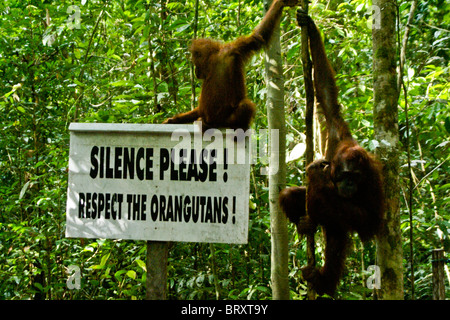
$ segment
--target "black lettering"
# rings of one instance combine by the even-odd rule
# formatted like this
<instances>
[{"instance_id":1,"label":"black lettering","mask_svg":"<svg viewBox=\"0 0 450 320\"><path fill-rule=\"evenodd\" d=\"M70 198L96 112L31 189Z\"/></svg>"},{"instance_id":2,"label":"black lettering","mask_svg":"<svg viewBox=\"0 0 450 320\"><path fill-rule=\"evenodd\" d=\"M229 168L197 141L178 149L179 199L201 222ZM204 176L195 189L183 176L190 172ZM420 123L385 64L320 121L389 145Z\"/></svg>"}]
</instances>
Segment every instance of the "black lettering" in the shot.
<instances>
[{"instance_id":1,"label":"black lettering","mask_svg":"<svg viewBox=\"0 0 450 320\"><path fill-rule=\"evenodd\" d=\"M151 217L153 221L156 221L158 216L158 197L155 195L154 194L151 200L150 213L151 211Z\"/></svg>"},{"instance_id":2,"label":"black lettering","mask_svg":"<svg viewBox=\"0 0 450 320\"><path fill-rule=\"evenodd\" d=\"M153 161L152 159L153 155L153 148L146 148L146 180L152 180L153 178L153 171L152 173Z\"/></svg>"},{"instance_id":3,"label":"black lettering","mask_svg":"<svg viewBox=\"0 0 450 320\"><path fill-rule=\"evenodd\" d=\"M146 214L142 212L146 210L146 199L147 201L146 195L138 195L128 194L127 196L128 210L128 220L145 220L146 218Z\"/></svg>"},{"instance_id":4,"label":"black lettering","mask_svg":"<svg viewBox=\"0 0 450 320\"><path fill-rule=\"evenodd\" d=\"M137 152L136 159L136 172L137 176L140 180L144 180L144 172L145 170L140 166L141 162L141 160L144 160L144 156L145 156L143 148L139 148Z\"/></svg>"},{"instance_id":5,"label":"black lettering","mask_svg":"<svg viewBox=\"0 0 450 320\"><path fill-rule=\"evenodd\" d=\"M224 197L222 203L223 208L222 221L223 224L226 224L228 219L228 197Z\"/></svg>"},{"instance_id":6,"label":"black lettering","mask_svg":"<svg viewBox=\"0 0 450 320\"><path fill-rule=\"evenodd\" d=\"M204 156L207 152L207 150L203 149L201 153L200 160L200 169L201 169L197 174L198 180L196 181L200 180L201 182L205 182L207 178L208 172L208 165L206 161L204 161Z\"/></svg>"},{"instance_id":7,"label":"black lettering","mask_svg":"<svg viewBox=\"0 0 450 320\"><path fill-rule=\"evenodd\" d=\"M213 221L212 208L212 204L211 197L207 197L206 201L206 205L205 222L214 222L216 221Z\"/></svg>"},{"instance_id":8,"label":"black lettering","mask_svg":"<svg viewBox=\"0 0 450 320\"><path fill-rule=\"evenodd\" d=\"M146 215L145 210L146 212L146 208L147 194L146 196L145 194L141 196L141 206L140 215L141 215L140 219L144 221L146 220Z\"/></svg>"},{"instance_id":9,"label":"black lettering","mask_svg":"<svg viewBox=\"0 0 450 320\"><path fill-rule=\"evenodd\" d=\"M111 206L112 218L115 220L121 220L121 213L123 198L123 194L118 194L116 193L112 195ZM114 209L116 208L116 203L117 205L118 210Z\"/></svg>"},{"instance_id":10,"label":"black lettering","mask_svg":"<svg viewBox=\"0 0 450 320\"><path fill-rule=\"evenodd\" d=\"M84 193L79 193L79 199L78 203L79 213L78 218L85 218L85 197Z\"/></svg>"},{"instance_id":11,"label":"black lettering","mask_svg":"<svg viewBox=\"0 0 450 320\"><path fill-rule=\"evenodd\" d=\"M107 193L105 195L105 219L110 219L111 217L111 194Z\"/></svg>"},{"instance_id":12,"label":"black lettering","mask_svg":"<svg viewBox=\"0 0 450 320\"><path fill-rule=\"evenodd\" d=\"M165 196L160 196L159 211L159 215L160 219L158 220L163 221L167 221L166 219L165 212L166 204L166 200Z\"/></svg>"},{"instance_id":13,"label":"black lettering","mask_svg":"<svg viewBox=\"0 0 450 320\"><path fill-rule=\"evenodd\" d=\"M114 178L114 170L110 165L111 152L110 147L106 147L106 175L105 173L106 178Z\"/></svg>"},{"instance_id":14,"label":"black lettering","mask_svg":"<svg viewBox=\"0 0 450 320\"><path fill-rule=\"evenodd\" d=\"M131 154L129 152L128 148L125 148L124 157L124 163L123 178L126 179L127 177L127 172L129 173L130 179L134 179L134 170L135 160L134 162L135 156L135 150L134 148L130 148Z\"/></svg>"},{"instance_id":15,"label":"black lettering","mask_svg":"<svg viewBox=\"0 0 450 320\"><path fill-rule=\"evenodd\" d=\"M123 148L119 147L116 147L115 150L114 172L114 178L119 179L123 178L122 177L122 154Z\"/></svg>"},{"instance_id":16,"label":"black lettering","mask_svg":"<svg viewBox=\"0 0 450 320\"><path fill-rule=\"evenodd\" d=\"M224 151L224 170L227 170L228 168L228 149L225 148Z\"/></svg>"},{"instance_id":17,"label":"black lettering","mask_svg":"<svg viewBox=\"0 0 450 320\"><path fill-rule=\"evenodd\" d=\"M131 204L132 206L133 196L132 194L128 194L127 196L128 210L128 220L131 220L132 209Z\"/></svg>"},{"instance_id":18,"label":"black lettering","mask_svg":"<svg viewBox=\"0 0 450 320\"><path fill-rule=\"evenodd\" d=\"M184 211L183 215L184 219L184 222L189 222L191 217L191 213L192 207L190 206L191 202L191 200L189 196L186 196L184 199Z\"/></svg>"},{"instance_id":19,"label":"black lettering","mask_svg":"<svg viewBox=\"0 0 450 320\"><path fill-rule=\"evenodd\" d=\"M113 220L116 220L117 216L117 211L115 209L115 204L117 195L115 192L112 196L111 203L111 215Z\"/></svg>"},{"instance_id":20,"label":"black lettering","mask_svg":"<svg viewBox=\"0 0 450 320\"><path fill-rule=\"evenodd\" d=\"M201 213L200 211L201 217L201 222L202 222L206 221L204 219L205 210L206 198L205 196L201 196L200 199Z\"/></svg>"},{"instance_id":21,"label":"black lettering","mask_svg":"<svg viewBox=\"0 0 450 320\"><path fill-rule=\"evenodd\" d=\"M195 224L198 220L199 216L199 197L194 197L194 198L192 202L192 220Z\"/></svg>"},{"instance_id":22,"label":"black lettering","mask_svg":"<svg viewBox=\"0 0 450 320\"><path fill-rule=\"evenodd\" d=\"M100 218L101 212L104 210L105 206L105 200L104 195L103 193L99 193L98 196L98 218Z\"/></svg>"},{"instance_id":23,"label":"black lettering","mask_svg":"<svg viewBox=\"0 0 450 320\"><path fill-rule=\"evenodd\" d=\"M197 166L195 158L195 149L191 150L191 155L192 153L191 159L189 163L187 175L187 177L186 177L188 181L192 181L192 177L193 179L194 177L195 181L198 181L197 170Z\"/></svg>"},{"instance_id":24,"label":"black lettering","mask_svg":"<svg viewBox=\"0 0 450 320\"><path fill-rule=\"evenodd\" d=\"M105 158L104 151L104 147L100 147L100 178L103 178L104 176L104 156Z\"/></svg>"},{"instance_id":25,"label":"black lettering","mask_svg":"<svg viewBox=\"0 0 450 320\"><path fill-rule=\"evenodd\" d=\"M174 221L177 222L177 221L182 222L183 204L182 202L183 198L182 196L175 196L174 215Z\"/></svg>"},{"instance_id":26,"label":"black lettering","mask_svg":"<svg viewBox=\"0 0 450 320\"><path fill-rule=\"evenodd\" d=\"M91 218L90 208L91 204L91 193L86 193L86 218Z\"/></svg>"},{"instance_id":27,"label":"black lettering","mask_svg":"<svg viewBox=\"0 0 450 320\"><path fill-rule=\"evenodd\" d=\"M166 171L169 169L170 163L170 155L168 150L166 149L160 149L160 179L161 181L164 180L164 171Z\"/></svg>"},{"instance_id":28,"label":"black lettering","mask_svg":"<svg viewBox=\"0 0 450 320\"><path fill-rule=\"evenodd\" d=\"M174 164L175 154L176 149L171 149L171 158L170 173L170 180L173 181L177 181L178 179L178 172L175 168L175 162Z\"/></svg>"},{"instance_id":29,"label":"black lettering","mask_svg":"<svg viewBox=\"0 0 450 320\"><path fill-rule=\"evenodd\" d=\"M140 216L139 212L140 208L140 195L133 195L133 200L132 205L133 203L132 214L133 220L140 220Z\"/></svg>"},{"instance_id":30,"label":"black lettering","mask_svg":"<svg viewBox=\"0 0 450 320\"><path fill-rule=\"evenodd\" d=\"M217 154L217 150L214 149L210 151L209 171L209 181L217 181L217 171L216 173L217 165L217 160L216 162Z\"/></svg>"},{"instance_id":31,"label":"black lettering","mask_svg":"<svg viewBox=\"0 0 450 320\"><path fill-rule=\"evenodd\" d=\"M214 210L213 221L216 223L221 223L221 218L222 218L221 214L222 208L222 198L220 197L214 197Z\"/></svg>"},{"instance_id":32,"label":"black lettering","mask_svg":"<svg viewBox=\"0 0 450 320\"><path fill-rule=\"evenodd\" d=\"M118 194L119 211L118 219L120 220L121 218L122 208L123 198L123 194Z\"/></svg>"},{"instance_id":33,"label":"black lettering","mask_svg":"<svg viewBox=\"0 0 450 320\"><path fill-rule=\"evenodd\" d=\"M181 149L180 152L180 156L179 171L179 175L180 181L186 181L186 166L187 149Z\"/></svg>"},{"instance_id":34,"label":"black lettering","mask_svg":"<svg viewBox=\"0 0 450 320\"><path fill-rule=\"evenodd\" d=\"M167 200L166 220L167 221L173 221L173 209L172 196L169 196Z\"/></svg>"},{"instance_id":35,"label":"black lettering","mask_svg":"<svg viewBox=\"0 0 450 320\"><path fill-rule=\"evenodd\" d=\"M93 208L91 216L94 220L97 216L97 198L98 194L97 193L93 193L92 198L92 210Z\"/></svg>"},{"instance_id":36,"label":"black lettering","mask_svg":"<svg viewBox=\"0 0 450 320\"><path fill-rule=\"evenodd\" d=\"M97 156L98 156L99 148L96 146L94 146L91 150L91 162L92 166L90 170L90 174L91 178L95 179L97 177L99 168L98 165L99 167Z\"/></svg>"}]
</instances>

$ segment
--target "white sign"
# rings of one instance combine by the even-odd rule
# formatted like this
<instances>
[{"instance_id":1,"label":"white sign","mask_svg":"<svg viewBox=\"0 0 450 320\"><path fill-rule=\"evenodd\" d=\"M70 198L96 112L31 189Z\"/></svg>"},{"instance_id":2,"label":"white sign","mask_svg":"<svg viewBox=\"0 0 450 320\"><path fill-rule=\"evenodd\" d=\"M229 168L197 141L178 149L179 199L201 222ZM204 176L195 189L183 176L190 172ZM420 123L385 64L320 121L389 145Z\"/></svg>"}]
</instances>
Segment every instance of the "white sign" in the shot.
<instances>
[{"instance_id":1,"label":"white sign","mask_svg":"<svg viewBox=\"0 0 450 320\"><path fill-rule=\"evenodd\" d=\"M248 229L250 157L249 152L249 135L237 139L234 130L227 130L227 134L218 130L209 130L203 135L197 125L176 125L71 123L70 128L69 176L67 202L66 237L199 242L226 243L247 243Z\"/></svg>"}]
</instances>

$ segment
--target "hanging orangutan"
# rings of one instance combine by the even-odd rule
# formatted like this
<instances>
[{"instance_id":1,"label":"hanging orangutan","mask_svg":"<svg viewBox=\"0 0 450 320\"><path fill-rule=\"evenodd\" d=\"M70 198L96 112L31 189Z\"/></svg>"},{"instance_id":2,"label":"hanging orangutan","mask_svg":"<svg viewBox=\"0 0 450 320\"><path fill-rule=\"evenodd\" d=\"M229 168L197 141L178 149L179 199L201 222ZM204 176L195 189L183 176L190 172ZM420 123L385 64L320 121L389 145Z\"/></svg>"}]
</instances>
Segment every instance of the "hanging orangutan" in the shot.
<instances>
[{"instance_id":1,"label":"hanging orangutan","mask_svg":"<svg viewBox=\"0 0 450 320\"><path fill-rule=\"evenodd\" d=\"M377 236L383 219L384 205L384 197L382 184L381 163L354 141L347 124L342 117L337 99L338 93L333 70L327 58L320 33L312 19L304 11L298 10L297 19L299 26L307 27L310 49L314 70L314 85L316 98L320 109L325 116L328 138L326 158L314 161L307 168L308 189L301 187L293 187L282 190L279 199L281 207L290 221L296 224L299 233L313 235L318 225L323 227L326 242L324 267L307 266L302 269L303 278L310 282L317 293L333 295L342 275L351 232L357 232L363 243Z\"/></svg>"}]
</instances>

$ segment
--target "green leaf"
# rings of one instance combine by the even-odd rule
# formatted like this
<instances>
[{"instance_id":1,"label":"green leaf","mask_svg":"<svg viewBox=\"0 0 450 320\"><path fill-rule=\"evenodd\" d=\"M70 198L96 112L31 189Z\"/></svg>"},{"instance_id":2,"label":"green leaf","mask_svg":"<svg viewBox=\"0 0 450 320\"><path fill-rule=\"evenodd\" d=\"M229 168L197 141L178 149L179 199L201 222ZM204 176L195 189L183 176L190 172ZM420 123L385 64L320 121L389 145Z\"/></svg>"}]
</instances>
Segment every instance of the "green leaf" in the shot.
<instances>
[{"instance_id":1,"label":"green leaf","mask_svg":"<svg viewBox=\"0 0 450 320\"><path fill-rule=\"evenodd\" d=\"M140 267L145 271L147 271L145 262L139 259L135 260L135 261L138 265Z\"/></svg>"},{"instance_id":2,"label":"green leaf","mask_svg":"<svg viewBox=\"0 0 450 320\"><path fill-rule=\"evenodd\" d=\"M42 292L44 291L44 289L42 285L40 283L36 282L35 281L34 286Z\"/></svg>"},{"instance_id":3,"label":"green leaf","mask_svg":"<svg viewBox=\"0 0 450 320\"><path fill-rule=\"evenodd\" d=\"M136 272L133 270L128 270L130 271L126 271L128 272L126 273L128 277L132 278L133 280L136 279Z\"/></svg>"},{"instance_id":4,"label":"green leaf","mask_svg":"<svg viewBox=\"0 0 450 320\"><path fill-rule=\"evenodd\" d=\"M81 82L76 79L73 79L73 82L78 85L82 87L86 86Z\"/></svg>"},{"instance_id":5,"label":"green leaf","mask_svg":"<svg viewBox=\"0 0 450 320\"><path fill-rule=\"evenodd\" d=\"M121 80L117 81L110 83L110 85L115 87L128 86L134 86L134 83L129 81L124 80Z\"/></svg>"},{"instance_id":6,"label":"green leaf","mask_svg":"<svg viewBox=\"0 0 450 320\"><path fill-rule=\"evenodd\" d=\"M23 107L19 106L17 108L19 112L20 110L20 112L25 114L26 112L26 111Z\"/></svg>"},{"instance_id":7,"label":"green leaf","mask_svg":"<svg viewBox=\"0 0 450 320\"><path fill-rule=\"evenodd\" d=\"M122 281L122 276L120 276L126 272L126 270L120 270L118 271L114 274L114 276L118 281Z\"/></svg>"},{"instance_id":8,"label":"green leaf","mask_svg":"<svg viewBox=\"0 0 450 320\"><path fill-rule=\"evenodd\" d=\"M82 54L80 50L79 49L75 49L74 52L75 57L78 59L80 59L82 56Z\"/></svg>"},{"instance_id":9,"label":"green leaf","mask_svg":"<svg viewBox=\"0 0 450 320\"><path fill-rule=\"evenodd\" d=\"M95 270L99 269L103 269L105 266L109 258L110 254L109 252L108 254L107 254L103 256L99 265L95 265L91 267L91 269L95 269Z\"/></svg>"},{"instance_id":10,"label":"green leaf","mask_svg":"<svg viewBox=\"0 0 450 320\"><path fill-rule=\"evenodd\" d=\"M27 181L29 182L26 182L24 186L22 188L19 195L19 199L20 201L23 197L31 182L32 181Z\"/></svg>"}]
</instances>

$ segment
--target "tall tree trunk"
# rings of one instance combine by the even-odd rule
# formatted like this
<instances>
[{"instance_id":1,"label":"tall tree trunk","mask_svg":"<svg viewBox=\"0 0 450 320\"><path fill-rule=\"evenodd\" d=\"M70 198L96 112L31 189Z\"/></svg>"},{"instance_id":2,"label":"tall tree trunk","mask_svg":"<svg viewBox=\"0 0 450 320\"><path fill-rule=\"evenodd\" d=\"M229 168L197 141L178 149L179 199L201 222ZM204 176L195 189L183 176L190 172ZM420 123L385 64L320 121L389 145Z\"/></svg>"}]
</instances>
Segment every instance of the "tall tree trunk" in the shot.
<instances>
[{"instance_id":1,"label":"tall tree trunk","mask_svg":"<svg viewBox=\"0 0 450 320\"><path fill-rule=\"evenodd\" d=\"M398 80L397 82L399 94L403 88L404 98L404 108L406 132L406 142L405 144L407 152L408 166L408 177L409 181L407 202L408 200L409 219L410 235L409 239L410 247L409 253L410 257L411 274L410 278L411 286L411 299L414 300L415 296L414 259L414 250L413 215L413 189L414 191L413 172L411 162L411 152L410 129L408 111L408 100L407 87L403 80L404 67L406 59L407 45L409 34L414 17L414 13L417 7L418 0L414 0L411 5L408 20L406 25L402 43L400 53L400 58Z\"/></svg>"},{"instance_id":2,"label":"tall tree trunk","mask_svg":"<svg viewBox=\"0 0 450 320\"><path fill-rule=\"evenodd\" d=\"M190 72L191 92L191 109L194 109L196 106L196 102L195 81L195 74L194 65L192 62L190 65ZM199 0L195 0L195 4L194 7L195 9L194 14L193 29L194 33L193 35L193 39L197 39L198 23L198 22Z\"/></svg>"},{"instance_id":3,"label":"tall tree trunk","mask_svg":"<svg viewBox=\"0 0 450 320\"><path fill-rule=\"evenodd\" d=\"M314 89L312 77L312 63L310 58L309 47L308 26L301 27L301 43L303 74L305 87L306 99L305 125L306 127L306 152L305 150L306 160L305 167L311 163L314 159ZM307 263L310 267L315 265L315 243L314 234L306 236L307 242L306 251L307 259ZM312 287L311 283L308 282L307 289L307 296L308 300L315 300L315 292ZM308 0L301 0L301 6L303 11L308 13Z\"/></svg>"},{"instance_id":4,"label":"tall tree trunk","mask_svg":"<svg viewBox=\"0 0 450 320\"><path fill-rule=\"evenodd\" d=\"M272 239L271 262L272 297L274 300L289 299L290 295L288 277L288 243L287 222L286 218L278 206L278 197L279 193L285 186L286 165L285 160L285 148L286 144L285 135L284 92L284 84L280 44L280 29L278 24L275 29L270 47L265 52L265 61L267 92L267 108L268 124L270 135L269 141L270 153L269 176L269 198L271 221L271 233ZM264 0L266 12L272 1L270 0Z\"/></svg>"},{"instance_id":5,"label":"tall tree trunk","mask_svg":"<svg viewBox=\"0 0 450 320\"><path fill-rule=\"evenodd\" d=\"M403 259L399 204L399 162L398 101L399 94L397 83L396 60L396 41L395 37L396 13L395 1L387 0L374 0L373 4L375 12L374 19L380 19L374 23L372 32L373 40L373 68L374 90L374 124L375 138L381 144L376 152L383 164L384 183L386 202L386 209L385 222L377 242L377 260L381 273L381 288L377 292L379 299L404 299L403 286Z\"/></svg>"}]
</instances>

